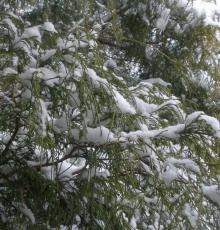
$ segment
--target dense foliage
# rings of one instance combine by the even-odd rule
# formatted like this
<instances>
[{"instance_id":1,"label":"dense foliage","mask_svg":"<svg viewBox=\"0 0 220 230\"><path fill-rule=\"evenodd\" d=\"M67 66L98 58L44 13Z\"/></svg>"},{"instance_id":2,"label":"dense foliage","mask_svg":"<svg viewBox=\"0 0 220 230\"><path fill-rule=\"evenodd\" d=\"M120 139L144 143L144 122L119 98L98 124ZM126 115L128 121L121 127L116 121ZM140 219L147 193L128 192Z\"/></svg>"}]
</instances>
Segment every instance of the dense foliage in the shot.
<instances>
[{"instance_id":1,"label":"dense foliage","mask_svg":"<svg viewBox=\"0 0 220 230\"><path fill-rule=\"evenodd\" d=\"M196 10L196 3L178 0L124 0L118 1L90 0L12 1L2 0L0 5L0 128L0 229L192 229L218 229L220 225L219 218L220 196L219 177L220 159L219 141L220 135L219 110L220 101L219 84L219 11L215 10L206 15ZM213 3L203 3L208 7L215 9Z\"/></svg>"}]
</instances>

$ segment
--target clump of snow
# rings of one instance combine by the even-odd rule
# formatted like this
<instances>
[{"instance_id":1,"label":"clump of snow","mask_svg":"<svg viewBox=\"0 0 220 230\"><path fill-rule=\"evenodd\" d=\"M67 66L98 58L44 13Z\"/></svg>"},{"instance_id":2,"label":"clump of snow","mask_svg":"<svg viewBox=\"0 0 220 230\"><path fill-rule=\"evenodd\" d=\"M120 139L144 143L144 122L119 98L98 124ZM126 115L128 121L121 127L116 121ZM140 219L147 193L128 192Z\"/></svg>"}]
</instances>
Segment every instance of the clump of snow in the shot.
<instances>
[{"instance_id":1,"label":"clump of snow","mask_svg":"<svg viewBox=\"0 0 220 230\"><path fill-rule=\"evenodd\" d=\"M146 58L150 60L153 56L155 52L155 47L152 45L147 45L145 49L145 54Z\"/></svg>"},{"instance_id":2,"label":"clump of snow","mask_svg":"<svg viewBox=\"0 0 220 230\"><path fill-rule=\"evenodd\" d=\"M46 51L42 54L40 59L42 60L40 61L44 61L43 62L48 60L50 58L56 53L56 49L51 49L49 50L44 50Z\"/></svg>"},{"instance_id":3,"label":"clump of snow","mask_svg":"<svg viewBox=\"0 0 220 230\"><path fill-rule=\"evenodd\" d=\"M194 121L198 120L201 115L204 114L202 111L198 111L194 112L186 117L185 121L185 125L187 126L194 122Z\"/></svg>"},{"instance_id":4,"label":"clump of snow","mask_svg":"<svg viewBox=\"0 0 220 230\"><path fill-rule=\"evenodd\" d=\"M99 77L93 69L89 68L86 70L86 73L88 76L92 81L92 82L97 88L101 86L102 85L108 85L108 84L107 80Z\"/></svg>"},{"instance_id":5,"label":"clump of snow","mask_svg":"<svg viewBox=\"0 0 220 230\"><path fill-rule=\"evenodd\" d=\"M32 79L34 75L39 78L43 80L45 84L51 87L56 86L54 85L59 84L59 80L62 74L59 74L45 67L41 67L43 68L30 68L28 69L24 72L18 76L24 80L30 80Z\"/></svg>"},{"instance_id":6,"label":"clump of snow","mask_svg":"<svg viewBox=\"0 0 220 230\"><path fill-rule=\"evenodd\" d=\"M170 9L166 8L163 8L161 11L160 16L157 20L156 23L156 27L161 31L163 32L165 30L169 20L170 16Z\"/></svg>"},{"instance_id":7,"label":"clump of snow","mask_svg":"<svg viewBox=\"0 0 220 230\"><path fill-rule=\"evenodd\" d=\"M200 175L200 170L197 164L193 161L189 159L176 159L172 157L171 157L167 159L165 163L166 164L171 164L179 166L177 165L179 165L196 173L199 173Z\"/></svg>"},{"instance_id":8,"label":"clump of snow","mask_svg":"<svg viewBox=\"0 0 220 230\"><path fill-rule=\"evenodd\" d=\"M39 30L39 26L36 26L32 27L26 28L21 36L21 39L28 39L33 38L40 42L41 42L41 35Z\"/></svg>"},{"instance_id":9,"label":"clump of snow","mask_svg":"<svg viewBox=\"0 0 220 230\"><path fill-rule=\"evenodd\" d=\"M43 67L39 69L39 70L41 74L40 76L43 81L44 79L45 84L51 87L55 86L54 85L59 83L59 76L60 78L59 74L58 74L52 70L51 70L47 68Z\"/></svg>"},{"instance_id":10,"label":"clump of snow","mask_svg":"<svg viewBox=\"0 0 220 230\"><path fill-rule=\"evenodd\" d=\"M203 194L209 199L220 206L220 190L218 185L205 186L203 183L202 186L201 186Z\"/></svg>"},{"instance_id":11,"label":"clump of snow","mask_svg":"<svg viewBox=\"0 0 220 230\"><path fill-rule=\"evenodd\" d=\"M45 22L41 27L41 29L52 33L57 33L57 32L53 24L54 23L49 22Z\"/></svg>"},{"instance_id":12,"label":"clump of snow","mask_svg":"<svg viewBox=\"0 0 220 230\"><path fill-rule=\"evenodd\" d=\"M72 135L77 141L84 142L92 143L97 144L103 144L115 141L114 134L107 128L103 126L102 126L95 128L91 128L87 127L85 132L82 135L79 129L72 129L72 132L71 130Z\"/></svg>"},{"instance_id":13,"label":"clump of snow","mask_svg":"<svg viewBox=\"0 0 220 230\"><path fill-rule=\"evenodd\" d=\"M207 71L200 71L198 72L193 74L192 77L192 81L202 88L208 91L213 83L213 79L212 78L208 73Z\"/></svg>"},{"instance_id":14,"label":"clump of snow","mask_svg":"<svg viewBox=\"0 0 220 230\"><path fill-rule=\"evenodd\" d=\"M24 80L31 80L33 76L33 74L39 72L39 70L35 68L30 68L28 69L24 72L19 75L19 77L23 79Z\"/></svg>"},{"instance_id":15,"label":"clump of snow","mask_svg":"<svg viewBox=\"0 0 220 230\"><path fill-rule=\"evenodd\" d=\"M149 104L145 102L141 99L137 97L133 98L135 99L137 112L147 116L149 116L149 114L154 112L158 109L158 105L153 104Z\"/></svg>"},{"instance_id":16,"label":"clump of snow","mask_svg":"<svg viewBox=\"0 0 220 230\"><path fill-rule=\"evenodd\" d=\"M113 95L116 103L121 112L126 113L135 114L136 112L134 108L116 89L113 90Z\"/></svg>"},{"instance_id":17,"label":"clump of snow","mask_svg":"<svg viewBox=\"0 0 220 230\"><path fill-rule=\"evenodd\" d=\"M16 206L22 214L26 216L30 220L32 224L35 224L36 222L36 220L34 215L31 209L30 209L25 205L27 204L21 203L23 204L19 203L15 203L14 201L14 206Z\"/></svg>"},{"instance_id":18,"label":"clump of snow","mask_svg":"<svg viewBox=\"0 0 220 230\"><path fill-rule=\"evenodd\" d=\"M41 113L42 130L42 135L45 136L46 136L46 125L49 118L49 115L47 110L47 106L43 100L41 99L40 98Z\"/></svg>"},{"instance_id":19,"label":"clump of snow","mask_svg":"<svg viewBox=\"0 0 220 230\"><path fill-rule=\"evenodd\" d=\"M215 136L219 138L220 138L220 125L219 121L215 118L207 115L201 115L199 119L202 120L204 120L207 124L211 126L211 127L215 133Z\"/></svg>"},{"instance_id":20,"label":"clump of snow","mask_svg":"<svg viewBox=\"0 0 220 230\"><path fill-rule=\"evenodd\" d=\"M141 164L145 171L146 172L151 175L154 175L152 171L148 165L143 162L141 162Z\"/></svg>"},{"instance_id":21,"label":"clump of snow","mask_svg":"<svg viewBox=\"0 0 220 230\"><path fill-rule=\"evenodd\" d=\"M126 138L128 141L131 140L135 141L139 139L140 138L144 140L145 141L152 138L158 139L161 138L178 139L185 128L185 125L183 124L176 124L178 125L171 126L161 129L150 130L146 130L132 131L128 133L123 132L122 131L121 136Z\"/></svg>"},{"instance_id":22,"label":"clump of snow","mask_svg":"<svg viewBox=\"0 0 220 230\"><path fill-rule=\"evenodd\" d=\"M81 177L85 179L88 179L89 180L94 177L102 177L106 178L110 176L110 174L109 170L105 169L98 168L96 167L91 167L93 168L89 168L85 170L81 173Z\"/></svg>"},{"instance_id":23,"label":"clump of snow","mask_svg":"<svg viewBox=\"0 0 220 230\"><path fill-rule=\"evenodd\" d=\"M195 228L197 226L198 216L198 212L194 209L192 208L190 204L186 203L184 206L183 213L184 216L186 216L190 223L193 228Z\"/></svg>"},{"instance_id":24,"label":"clump of snow","mask_svg":"<svg viewBox=\"0 0 220 230\"><path fill-rule=\"evenodd\" d=\"M167 82L166 82L160 78L149 78L151 79L143 80L152 84L157 84L165 87L170 86L171 86L171 84Z\"/></svg>"},{"instance_id":25,"label":"clump of snow","mask_svg":"<svg viewBox=\"0 0 220 230\"><path fill-rule=\"evenodd\" d=\"M94 70L90 68L88 68L87 70L86 68L86 73L89 78L92 82L93 84L96 88L100 88L102 86L106 91L106 92L109 96L113 96L117 106L120 110L122 113L126 113L135 114L136 112L133 106L125 99L123 95L118 92L115 87L112 87L112 89L109 89L109 84L107 80L103 78L100 78ZM82 74L82 71L78 71L79 76L83 75Z\"/></svg>"},{"instance_id":26,"label":"clump of snow","mask_svg":"<svg viewBox=\"0 0 220 230\"><path fill-rule=\"evenodd\" d=\"M218 19L218 18L220 14L220 2L218 1L213 1L195 0L194 2L193 0L192 6L195 11L198 15L198 16L202 16L205 18L204 20L207 25L210 25L220 27L220 23Z\"/></svg>"},{"instance_id":27,"label":"clump of snow","mask_svg":"<svg viewBox=\"0 0 220 230\"><path fill-rule=\"evenodd\" d=\"M132 216L131 220L130 221L130 225L131 229L137 229L137 221L135 217L136 216Z\"/></svg>"},{"instance_id":28,"label":"clump of snow","mask_svg":"<svg viewBox=\"0 0 220 230\"><path fill-rule=\"evenodd\" d=\"M6 18L2 20L2 24L3 23L7 24L9 29L14 33L17 33L17 29L15 25L10 18Z\"/></svg>"},{"instance_id":29,"label":"clump of snow","mask_svg":"<svg viewBox=\"0 0 220 230\"><path fill-rule=\"evenodd\" d=\"M106 67L110 69L116 69L117 67L117 63L112 59L110 59L106 61L104 65Z\"/></svg>"},{"instance_id":30,"label":"clump of snow","mask_svg":"<svg viewBox=\"0 0 220 230\"><path fill-rule=\"evenodd\" d=\"M57 177L61 180L65 180L71 178L73 178L75 174L79 173L84 167L85 165L85 161L78 165L75 165L66 161L62 161L64 162L59 163L57 167L58 169L57 173Z\"/></svg>"},{"instance_id":31,"label":"clump of snow","mask_svg":"<svg viewBox=\"0 0 220 230\"><path fill-rule=\"evenodd\" d=\"M14 69L10 67L6 67L2 72L2 75L5 76L10 75L14 75L18 74L17 70Z\"/></svg>"},{"instance_id":32,"label":"clump of snow","mask_svg":"<svg viewBox=\"0 0 220 230\"><path fill-rule=\"evenodd\" d=\"M167 166L166 167L165 173L164 171L161 175L162 180L164 181L167 186L169 186L172 182L174 180L178 178L178 171L176 167L174 165L170 164Z\"/></svg>"}]
</instances>

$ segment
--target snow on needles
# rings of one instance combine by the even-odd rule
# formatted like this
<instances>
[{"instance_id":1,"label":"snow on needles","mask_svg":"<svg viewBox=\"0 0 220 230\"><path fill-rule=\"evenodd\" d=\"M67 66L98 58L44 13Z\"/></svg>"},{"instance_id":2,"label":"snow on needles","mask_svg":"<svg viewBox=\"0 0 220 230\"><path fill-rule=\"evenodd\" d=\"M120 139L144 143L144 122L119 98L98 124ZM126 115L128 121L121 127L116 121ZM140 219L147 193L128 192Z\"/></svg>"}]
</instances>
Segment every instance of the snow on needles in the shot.
<instances>
[{"instance_id":1,"label":"snow on needles","mask_svg":"<svg viewBox=\"0 0 220 230\"><path fill-rule=\"evenodd\" d=\"M219 0L215 1L209 1L199 0L195 0L197 1L193 1L192 6L195 10L197 12L198 16L202 16L205 18L204 20L207 25L210 25L220 27L220 23L218 19L218 18L220 14L220 2Z\"/></svg>"},{"instance_id":2,"label":"snow on needles","mask_svg":"<svg viewBox=\"0 0 220 230\"><path fill-rule=\"evenodd\" d=\"M203 185L201 186L203 194L209 199L220 206L220 190L218 185L214 185L208 186Z\"/></svg>"},{"instance_id":3,"label":"snow on needles","mask_svg":"<svg viewBox=\"0 0 220 230\"><path fill-rule=\"evenodd\" d=\"M99 77L93 69L89 68L86 71L86 72L88 76L92 81L92 82L96 88L98 88L102 86L106 91L109 95L109 96L113 96L116 103L118 107L121 111L121 112L126 113L135 114L136 112L133 106L117 91L115 87L112 87L112 91L110 88L109 84L107 80Z\"/></svg>"},{"instance_id":4,"label":"snow on needles","mask_svg":"<svg viewBox=\"0 0 220 230\"><path fill-rule=\"evenodd\" d=\"M184 206L183 215L186 216L190 223L193 228L196 228L197 226L198 216L198 212L193 208L192 208L190 204L186 203Z\"/></svg>"},{"instance_id":5,"label":"snow on needles","mask_svg":"<svg viewBox=\"0 0 220 230\"><path fill-rule=\"evenodd\" d=\"M82 134L81 135L81 131L77 129L72 129L72 135L74 138L74 139L83 143L83 142L87 142L97 144L106 144L106 143L115 141L114 134L107 128L103 126L102 126L95 128L91 128L87 127L86 132Z\"/></svg>"}]
</instances>

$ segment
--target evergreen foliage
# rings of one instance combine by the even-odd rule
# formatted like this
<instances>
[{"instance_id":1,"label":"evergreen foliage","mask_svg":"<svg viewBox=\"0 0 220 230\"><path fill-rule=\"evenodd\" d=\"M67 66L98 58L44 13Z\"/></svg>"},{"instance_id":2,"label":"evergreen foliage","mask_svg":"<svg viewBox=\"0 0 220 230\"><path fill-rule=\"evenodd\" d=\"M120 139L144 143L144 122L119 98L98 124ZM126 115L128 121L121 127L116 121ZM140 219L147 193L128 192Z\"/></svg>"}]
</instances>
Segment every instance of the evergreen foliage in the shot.
<instances>
[{"instance_id":1,"label":"evergreen foliage","mask_svg":"<svg viewBox=\"0 0 220 230\"><path fill-rule=\"evenodd\" d=\"M0 144L0 229L169 229L218 229L220 225L219 219L220 195L220 156L219 141L220 135L219 110L219 27L216 10L210 19L198 13L191 2L176 0L96 0L75 0L9 1L0 1Z\"/></svg>"}]
</instances>

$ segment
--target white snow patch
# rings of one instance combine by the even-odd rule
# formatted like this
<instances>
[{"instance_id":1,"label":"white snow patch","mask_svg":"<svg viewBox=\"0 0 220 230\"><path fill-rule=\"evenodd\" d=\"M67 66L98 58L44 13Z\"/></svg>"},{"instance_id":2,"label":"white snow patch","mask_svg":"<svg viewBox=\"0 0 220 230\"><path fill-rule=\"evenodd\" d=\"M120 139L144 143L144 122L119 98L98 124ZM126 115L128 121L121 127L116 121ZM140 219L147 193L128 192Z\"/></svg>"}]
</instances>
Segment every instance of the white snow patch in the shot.
<instances>
[{"instance_id":1,"label":"white snow patch","mask_svg":"<svg viewBox=\"0 0 220 230\"><path fill-rule=\"evenodd\" d=\"M194 121L198 120L201 115L204 114L202 111L198 111L194 112L186 117L185 121L185 125L187 126L194 122Z\"/></svg>"},{"instance_id":2,"label":"white snow patch","mask_svg":"<svg viewBox=\"0 0 220 230\"><path fill-rule=\"evenodd\" d=\"M190 223L193 228L195 228L197 225L198 216L198 212L193 208L192 208L190 204L186 203L184 206L183 215L186 216Z\"/></svg>"},{"instance_id":3,"label":"white snow patch","mask_svg":"<svg viewBox=\"0 0 220 230\"><path fill-rule=\"evenodd\" d=\"M41 29L42 29L49 32L53 33L57 33L57 32L53 24L54 23L49 22L45 22L41 27Z\"/></svg>"},{"instance_id":4,"label":"white snow patch","mask_svg":"<svg viewBox=\"0 0 220 230\"><path fill-rule=\"evenodd\" d=\"M114 134L107 128L103 126L102 126L95 128L89 128L88 126L82 136L81 133L79 129L72 129L72 131L71 131L74 138L75 139L78 141L83 142L90 142L96 144L104 144L106 143L115 141Z\"/></svg>"},{"instance_id":5,"label":"white snow patch","mask_svg":"<svg viewBox=\"0 0 220 230\"><path fill-rule=\"evenodd\" d=\"M21 36L21 39L25 39L34 38L38 41L41 42L41 35L39 30L39 26L36 26L32 27L26 28Z\"/></svg>"},{"instance_id":6,"label":"white snow patch","mask_svg":"<svg viewBox=\"0 0 220 230\"><path fill-rule=\"evenodd\" d=\"M44 54L42 54L40 59L42 60L40 61L44 61L43 62L48 60L50 58L56 53L56 49L51 49L49 50L45 50Z\"/></svg>"},{"instance_id":7,"label":"white snow patch","mask_svg":"<svg viewBox=\"0 0 220 230\"><path fill-rule=\"evenodd\" d=\"M216 185L206 186L202 184L202 186L201 186L203 194L212 201L220 206L220 190L218 185Z\"/></svg>"},{"instance_id":8,"label":"white snow patch","mask_svg":"<svg viewBox=\"0 0 220 230\"><path fill-rule=\"evenodd\" d=\"M12 33L17 33L17 28L16 27L10 18L6 18L1 21L6 24L7 24L10 30L14 32Z\"/></svg>"},{"instance_id":9,"label":"white snow patch","mask_svg":"<svg viewBox=\"0 0 220 230\"><path fill-rule=\"evenodd\" d=\"M47 110L47 106L43 100L42 99L38 100L40 101L41 110L41 114L42 130L42 135L45 136L46 136L46 124L49 118L49 115Z\"/></svg>"},{"instance_id":10,"label":"white snow patch","mask_svg":"<svg viewBox=\"0 0 220 230\"><path fill-rule=\"evenodd\" d=\"M14 75L18 74L17 70L14 69L10 67L5 68L2 72L2 75L5 76L10 75Z\"/></svg>"},{"instance_id":11,"label":"white snow patch","mask_svg":"<svg viewBox=\"0 0 220 230\"><path fill-rule=\"evenodd\" d=\"M134 108L116 89L113 89L113 95L116 103L121 112L124 113L135 114L136 112Z\"/></svg>"},{"instance_id":12,"label":"white snow patch","mask_svg":"<svg viewBox=\"0 0 220 230\"><path fill-rule=\"evenodd\" d=\"M27 204L21 203L23 204L19 203L14 203L14 204L21 212L23 214L27 217L28 217L32 224L35 224L36 222L35 217L31 209L30 209L25 205Z\"/></svg>"},{"instance_id":13,"label":"white snow patch","mask_svg":"<svg viewBox=\"0 0 220 230\"><path fill-rule=\"evenodd\" d=\"M86 70L86 73L90 79L91 79L93 83L97 88L101 86L102 85L108 85L108 84L107 80L99 77L93 69L89 68Z\"/></svg>"},{"instance_id":14,"label":"white snow patch","mask_svg":"<svg viewBox=\"0 0 220 230\"><path fill-rule=\"evenodd\" d=\"M160 78L149 78L151 79L143 80L152 84L156 84L167 87L167 86L171 86L171 84L166 82Z\"/></svg>"},{"instance_id":15,"label":"white snow patch","mask_svg":"<svg viewBox=\"0 0 220 230\"><path fill-rule=\"evenodd\" d=\"M167 159L165 163L166 164L170 164L183 166L183 167L192 171L196 173L200 174L200 169L197 164L193 161L189 159L176 159L172 157L171 157Z\"/></svg>"},{"instance_id":16,"label":"white snow patch","mask_svg":"<svg viewBox=\"0 0 220 230\"><path fill-rule=\"evenodd\" d=\"M215 118L207 115L201 115L199 119L202 120L204 120L207 124L211 126L211 127L215 133L215 136L219 138L220 138L220 125L219 121Z\"/></svg>"},{"instance_id":17,"label":"white snow patch","mask_svg":"<svg viewBox=\"0 0 220 230\"><path fill-rule=\"evenodd\" d=\"M161 177L163 181L164 181L167 186L169 186L172 182L174 180L178 178L178 171L176 167L174 165L170 164L171 165L166 166L166 171L161 174Z\"/></svg>"},{"instance_id":18,"label":"white snow patch","mask_svg":"<svg viewBox=\"0 0 220 230\"><path fill-rule=\"evenodd\" d=\"M163 9L162 10L160 16L157 20L156 23L156 27L162 31L163 32L165 30L169 20L170 16L170 9L166 8L165 8Z\"/></svg>"}]
</instances>

